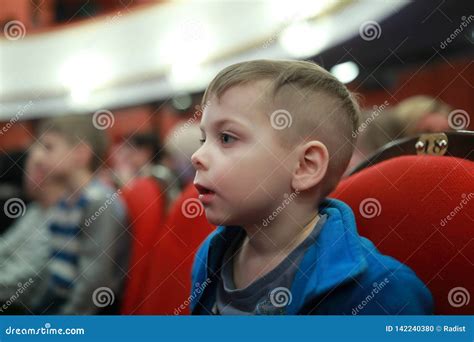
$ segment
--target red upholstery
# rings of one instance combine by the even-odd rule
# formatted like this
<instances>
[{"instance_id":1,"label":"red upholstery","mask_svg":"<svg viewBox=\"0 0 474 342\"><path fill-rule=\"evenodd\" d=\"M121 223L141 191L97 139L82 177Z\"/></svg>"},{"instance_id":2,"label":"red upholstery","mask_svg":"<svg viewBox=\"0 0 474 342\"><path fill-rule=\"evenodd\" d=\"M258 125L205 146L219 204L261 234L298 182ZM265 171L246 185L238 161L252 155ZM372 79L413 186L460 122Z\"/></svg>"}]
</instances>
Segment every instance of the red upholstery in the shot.
<instances>
[{"instance_id":1,"label":"red upholstery","mask_svg":"<svg viewBox=\"0 0 474 342\"><path fill-rule=\"evenodd\" d=\"M161 314L165 315L182 314L189 314L189 304L187 300L190 295L191 287L191 271L195 252L203 241L215 227L209 224L206 219L204 209L198 198L198 193L191 183L172 206L169 216L163 229L164 233L154 249L152 265L153 270L150 274L146 288L147 297L143 306L143 314Z\"/></svg>"},{"instance_id":2,"label":"red upholstery","mask_svg":"<svg viewBox=\"0 0 474 342\"><path fill-rule=\"evenodd\" d=\"M125 288L121 308L121 314L136 314L141 312L141 306L147 293L143 290L151 265L151 252L156 241L159 239L165 218L164 209L164 196L157 181L152 178L139 178L122 190L122 194L127 206L132 237L131 250L128 278L125 283Z\"/></svg>"},{"instance_id":3,"label":"red upholstery","mask_svg":"<svg viewBox=\"0 0 474 342\"><path fill-rule=\"evenodd\" d=\"M430 289L434 297L436 314L474 314L474 287L474 162L451 157L417 156L404 156L385 161L363 170L342 181L330 197L338 198L347 203L354 211L360 234L372 240L382 253L392 256L411 267ZM453 213L449 220L446 217Z\"/></svg>"}]
</instances>

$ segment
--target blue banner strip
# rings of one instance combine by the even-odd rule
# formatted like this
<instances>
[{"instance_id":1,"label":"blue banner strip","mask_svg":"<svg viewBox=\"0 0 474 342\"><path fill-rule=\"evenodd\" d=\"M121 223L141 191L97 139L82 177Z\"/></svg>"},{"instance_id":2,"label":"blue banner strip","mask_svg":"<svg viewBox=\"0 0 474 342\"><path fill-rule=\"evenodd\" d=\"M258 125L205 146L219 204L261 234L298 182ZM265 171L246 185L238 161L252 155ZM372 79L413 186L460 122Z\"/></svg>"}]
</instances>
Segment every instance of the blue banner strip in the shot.
<instances>
[{"instance_id":1,"label":"blue banner strip","mask_svg":"<svg viewBox=\"0 0 474 342\"><path fill-rule=\"evenodd\" d=\"M266 316L243 317L163 316L0 316L0 341L57 341L61 340L82 341L174 341L238 341L242 342L259 341L342 341L346 342L361 341L449 341L453 341L474 342L474 316L301 316L280 316L276 317Z\"/></svg>"}]
</instances>

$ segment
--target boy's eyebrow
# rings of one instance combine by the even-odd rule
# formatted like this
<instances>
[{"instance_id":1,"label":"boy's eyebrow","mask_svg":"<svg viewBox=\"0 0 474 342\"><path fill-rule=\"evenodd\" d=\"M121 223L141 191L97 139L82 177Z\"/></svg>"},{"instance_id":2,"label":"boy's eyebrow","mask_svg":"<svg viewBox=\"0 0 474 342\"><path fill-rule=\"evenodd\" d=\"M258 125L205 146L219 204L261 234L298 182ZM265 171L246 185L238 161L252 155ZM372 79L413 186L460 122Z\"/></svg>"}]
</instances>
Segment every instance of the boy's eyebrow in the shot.
<instances>
[{"instance_id":1,"label":"boy's eyebrow","mask_svg":"<svg viewBox=\"0 0 474 342\"><path fill-rule=\"evenodd\" d=\"M237 119L231 118L221 118L223 119L216 120L213 124L213 126L217 129L227 123L234 123L241 126L246 127L248 127L249 126L242 121ZM200 127L201 131L204 131L204 128L201 121Z\"/></svg>"}]
</instances>

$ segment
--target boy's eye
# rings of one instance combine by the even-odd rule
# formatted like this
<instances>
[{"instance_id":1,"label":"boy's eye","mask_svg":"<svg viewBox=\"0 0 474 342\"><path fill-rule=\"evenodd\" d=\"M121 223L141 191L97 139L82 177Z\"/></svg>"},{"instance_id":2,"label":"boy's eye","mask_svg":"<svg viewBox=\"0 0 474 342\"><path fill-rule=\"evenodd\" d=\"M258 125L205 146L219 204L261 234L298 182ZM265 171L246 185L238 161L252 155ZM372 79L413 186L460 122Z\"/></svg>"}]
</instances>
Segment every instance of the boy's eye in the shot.
<instances>
[{"instance_id":1,"label":"boy's eye","mask_svg":"<svg viewBox=\"0 0 474 342\"><path fill-rule=\"evenodd\" d=\"M201 145L205 143L206 139L202 138L200 139L199 140Z\"/></svg>"},{"instance_id":2,"label":"boy's eye","mask_svg":"<svg viewBox=\"0 0 474 342\"><path fill-rule=\"evenodd\" d=\"M232 142L232 141L236 140L236 138L226 133L221 133L220 136L221 141L223 144L227 144Z\"/></svg>"}]
</instances>

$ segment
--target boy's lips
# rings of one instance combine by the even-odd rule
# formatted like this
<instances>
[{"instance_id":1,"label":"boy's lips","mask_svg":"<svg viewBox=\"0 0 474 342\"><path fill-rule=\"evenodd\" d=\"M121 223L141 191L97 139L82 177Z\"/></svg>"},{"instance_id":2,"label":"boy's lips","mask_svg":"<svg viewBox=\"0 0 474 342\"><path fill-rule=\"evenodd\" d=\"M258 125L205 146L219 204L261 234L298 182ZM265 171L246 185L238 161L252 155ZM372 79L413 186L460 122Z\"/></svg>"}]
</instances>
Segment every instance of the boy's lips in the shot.
<instances>
[{"instance_id":1,"label":"boy's lips","mask_svg":"<svg viewBox=\"0 0 474 342\"><path fill-rule=\"evenodd\" d=\"M199 183L194 183L194 185L197 190L199 194L198 199L204 204L208 204L214 199L215 195L216 195L214 190Z\"/></svg>"}]
</instances>

